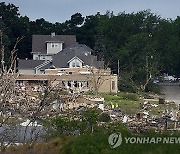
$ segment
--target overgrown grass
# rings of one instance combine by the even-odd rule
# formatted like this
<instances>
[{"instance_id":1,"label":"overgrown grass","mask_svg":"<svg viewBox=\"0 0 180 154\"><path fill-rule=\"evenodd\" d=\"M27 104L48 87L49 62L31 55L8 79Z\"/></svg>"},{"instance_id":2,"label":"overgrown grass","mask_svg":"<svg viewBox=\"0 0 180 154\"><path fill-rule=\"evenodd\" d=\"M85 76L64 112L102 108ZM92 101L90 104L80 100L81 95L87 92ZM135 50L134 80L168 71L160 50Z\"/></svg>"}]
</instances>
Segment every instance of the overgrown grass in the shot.
<instances>
[{"instance_id":1,"label":"overgrown grass","mask_svg":"<svg viewBox=\"0 0 180 154\"><path fill-rule=\"evenodd\" d=\"M140 108L141 104L145 102L144 100L139 98L136 94L124 93L120 93L118 94L101 94L100 96L104 97L105 101L105 104L108 105L112 106L113 105L114 107L118 106L121 110L122 113L127 114L135 114L137 113L142 109ZM150 115L162 115L162 112L166 109L176 109L176 105L172 103L159 104L159 102L157 101L151 101L153 100L149 101L152 104L156 104L159 106L157 107L152 107L148 108Z\"/></svg>"},{"instance_id":2,"label":"overgrown grass","mask_svg":"<svg viewBox=\"0 0 180 154\"><path fill-rule=\"evenodd\" d=\"M69 136L62 138L56 138L46 143L44 142L28 145L30 144L25 144L17 147L13 146L9 147L6 151L3 151L4 154L37 154L98 154L133 154L170 154L168 153L174 154L178 154L180 150L180 146L179 145L180 143L161 143L163 142L155 143L142 143L144 144L137 143L131 144L133 143L126 143L125 141L125 137L147 137L151 138L164 137L168 138L169 137L180 137L180 133L173 134L161 133L163 134L156 133L152 131L147 132L143 134L132 134L124 130L124 126L122 125L118 125L120 126L115 129L111 129L108 131L100 131L92 133L82 135L74 136ZM111 148L108 142L109 135L113 133L118 133L116 132L120 132L122 137L122 143L119 147L115 148Z\"/></svg>"},{"instance_id":3,"label":"overgrown grass","mask_svg":"<svg viewBox=\"0 0 180 154\"><path fill-rule=\"evenodd\" d=\"M65 136L67 137L58 138L54 138L47 142L41 142L30 144L25 143L22 145L17 146L15 145L9 146L8 148L4 149L1 146L2 151L0 151L0 153L5 154L59 154L59 153L64 146L69 143L75 139L75 137L71 136Z\"/></svg>"},{"instance_id":4,"label":"overgrown grass","mask_svg":"<svg viewBox=\"0 0 180 154\"><path fill-rule=\"evenodd\" d=\"M66 154L98 154L126 154L165 154L172 153L170 154L175 154L179 153L180 148L179 143L167 144L161 142L157 143L146 143L142 144L138 143L130 144L132 143L125 143L125 141L124 137L137 137L137 136L153 138L152 137L158 138L156 137L179 137L180 135L180 134L176 134L172 135L168 134L158 134L154 132L148 132L145 134L138 135L132 134L121 133L123 140L122 138L122 143L119 147L115 148L110 148L110 146L108 142L108 138L111 133L105 132L101 132L103 133L96 133L83 135L76 137L73 141L66 145L62 148L61 153Z\"/></svg>"},{"instance_id":5,"label":"overgrown grass","mask_svg":"<svg viewBox=\"0 0 180 154\"><path fill-rule=\"evenodd\" d=\"M139 112L140 108L140 103L144 102L142 101L144 100L140 100L139 97L132 95L133 99L132 100L130 95L130 97L126 96L129 94L119 93L121 94L101 94L102 98L103 96L105 100L105 104L107 105L111 105L110 106L113 104L116 108L118 106L121 110L122 113L129 114L134 114L138 112ZM136 98L134 101L134 97L136 97Z\"/></svg>"},{"instance_id":6,"label":"overgrown grass","mask_svg":"<svg viewBox=\"0 0 180 154\"><path fill-rule=\"evenodd\" d=\"M174 103L170 103L160 104L156 101L149 101L153 104L158 104L158 107L153 107L148 110L151 112L148 112L152 115L157 115L158 116L162 115L163 111L166 110L170 110L175 109L173 110L177 109L176 105Z\"/></svg>"}]
</instances>

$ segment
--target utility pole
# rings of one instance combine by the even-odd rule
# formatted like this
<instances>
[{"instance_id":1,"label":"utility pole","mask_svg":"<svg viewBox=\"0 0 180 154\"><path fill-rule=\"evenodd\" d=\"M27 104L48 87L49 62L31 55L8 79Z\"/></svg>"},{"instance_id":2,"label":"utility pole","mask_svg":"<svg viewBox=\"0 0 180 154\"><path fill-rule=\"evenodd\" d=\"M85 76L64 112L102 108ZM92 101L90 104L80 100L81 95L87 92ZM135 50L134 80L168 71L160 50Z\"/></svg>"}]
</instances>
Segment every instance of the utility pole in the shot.
<instances>
[{"instance_id":1,"label":"utility pole","mask_svg":"<svg viewBox=\"0 0 180 154\"><path fill-rule=\"evenodd\" d=\"M118 68L117 72L118 78L119 80L120 72L120 68L119 59L118 61Z\"/></svg>"},{"instance_id":2,"label":"utility pole","mask_svg":"<svg viewBox=\"0 0 180 154\"><path fill-rule=\"evenodd\" d=\"M146 82L148 82L148 77L149 79L148 75L149 77L148 68L148 64L149 66L148 61L148 55L146 55L146 72L147 70L146 77Z\"/></svg>"},{"instance_id":3,"label":"utility pole","mask_svg":"<svg viewBox=\"0 0 180 154\"><path fill-rule=\"evenodd\" d=\"M119 58L118 60L118 64L117 68L118 66L117 75L117 88L120 80L120 67ZM118 91L119 91L119 90L118 89Z\"/></svg>"}]
</instances>

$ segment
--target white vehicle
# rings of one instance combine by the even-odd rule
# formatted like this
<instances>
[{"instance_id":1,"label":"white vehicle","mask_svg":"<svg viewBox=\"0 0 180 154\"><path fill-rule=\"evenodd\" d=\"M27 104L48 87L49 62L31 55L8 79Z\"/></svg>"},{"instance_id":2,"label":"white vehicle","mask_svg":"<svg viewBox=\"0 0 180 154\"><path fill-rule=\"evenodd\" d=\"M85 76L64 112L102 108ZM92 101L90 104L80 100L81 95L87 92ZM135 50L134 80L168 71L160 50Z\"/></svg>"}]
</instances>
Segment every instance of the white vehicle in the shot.
<instances>
[{"instance_id":1,"label":"white vehicle","mask_svg":"<svg viewBox=\"0 0 180 154\"><path fill-rule=\"evenodd\" d=\"M154 85L155 84L159 83L159 80L155 79L156 80L153 80Z\"/></svg>"},{"instance_id":2,"label":"white vehicle","mask_svg":"<svg viewBox=\"0 0 180 154\"><path fill-rule=\"evenodd\" d=\"M164 79L166 81L176 81L178 79L173 76L165 76Z\"/></svg>"}]
</instances>

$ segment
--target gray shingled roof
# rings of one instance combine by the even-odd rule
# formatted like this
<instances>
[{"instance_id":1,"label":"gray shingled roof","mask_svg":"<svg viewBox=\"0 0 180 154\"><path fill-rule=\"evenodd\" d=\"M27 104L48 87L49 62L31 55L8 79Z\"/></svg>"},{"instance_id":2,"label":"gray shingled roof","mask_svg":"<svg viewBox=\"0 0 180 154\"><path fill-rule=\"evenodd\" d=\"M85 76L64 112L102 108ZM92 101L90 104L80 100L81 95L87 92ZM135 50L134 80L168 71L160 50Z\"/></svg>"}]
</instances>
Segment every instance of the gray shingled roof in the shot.
<instances>
[{"instance_id":1,"label":"gray shingled roof","mask_svg":"<svg viewBox=\"0 0 180 154\"><path fill-rule=\"evenodd\" d=\"M81 44L76 44L71 46L70 46L66 48L60 52L53 56L53 65L57 68L65 68L69 67L67 62L76 56L84 62L83 65L87 65L96 67L97 68L104 68L104 62L102 61L97 61L97 57L90 54L92 53L90 52L94 51L85 45Z\"/></svg>"},{"instance_id":2,"label":"gray shingled roof","mask_svg":"<svg viewBox=\"0 0 180 154\"><path fill-rule=\"evenodd\" d=\"M76 43L76 36L74 35L56 35L52 37L51 35L33 35L32 38L32 52L39 52L43 54L46 54L47 53L46 46L46 42L58 42L56 41L64 42L63 47L64 48L65 48Z\"/></svg>"},{"instance_id":3,"label":"gray shingled roof","mask_svg":"<svg viewBox=\"0 0 180 154\"><path fill-rule=\"evenodd\" d=\"M18 62L18 69L30 69L34 68L39 65L43 63L45 61L43 60L29 60L19 59Z\"/></svg>"}]
</instances>

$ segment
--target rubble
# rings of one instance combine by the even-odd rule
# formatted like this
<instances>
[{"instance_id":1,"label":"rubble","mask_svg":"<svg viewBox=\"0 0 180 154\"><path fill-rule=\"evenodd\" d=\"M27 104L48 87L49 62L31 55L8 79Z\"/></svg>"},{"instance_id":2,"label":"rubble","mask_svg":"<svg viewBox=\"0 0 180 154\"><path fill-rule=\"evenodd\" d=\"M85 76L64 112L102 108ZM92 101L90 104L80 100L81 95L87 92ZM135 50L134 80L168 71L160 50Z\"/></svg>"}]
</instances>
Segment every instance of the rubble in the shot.
<instances>
[{"instance_id":1,"label":"rubble","mask_svg":"<svg viewBox=\"0 0 180 154\"><path fill-rule=\"evenodd\" d=\"M154 129L157 131L167 130L178 129L180 125L179 121L180 119L180 115L179 110L169 110L159 111L161 115L157 116L153 116L150 112L152 108L159 108L160 104L151 103L147 101L140 103L140 108L138 113L130 115L123 113L117 103L115 104L111 103L111 105L105 105L104 98L101 97L84 95L81 93L73 93L69 94L67 93L63 94L59 93L58 95L58 90L63 90L59 88L53 88L41 85L16 85L13 97L9 99L2 103L3 99L6 93L1 93L0 98L1 104L2 104L1 109L0 116L6 117L6 118L10 117L14 117L17 119L27 120L21 123L19 124L22 126L42 126L37 123L36 119L37 118L41 119L45 119L48 117L53 117L58 115L62 115L64 117L68 117L70 113L72 119L80 119L80 114L88 108L95 108L101 111L101 112L105 112L109 114L112 121L117 121L121 122L125 125L127 125L130 130L136 132L143 132L150 129ZM172 123L174 128L169 128L168 123ZM172 104L172 102L165 102L165 106L167 103ZM33 121L28 119L33 118L35 122L31 122ZM4 122L0 123L3 124Z\"/></svg>"},{"instance_id":2,"label":"rubble","mask_svg":"<svg viewBox=\"0 0 180 154\"><path fill-rule=\"evenodd\" d=\"M32 126L37 127L41 127L43 126L37 123L39 122L35 121L34 122L28 119L27 120L21 123L20 122L20 126L25 126L23 127Z\"/></svg>"},{"instance_id":3,"label":"rubble","mask_svg":"<svg viewBox=\"0 0 180 154\"><path fill-rule=\"evenodd\" d=\"M123 118L122 123L127 123L128 121L128 116L125 115Z\"/></svg>"}]
</instances>

